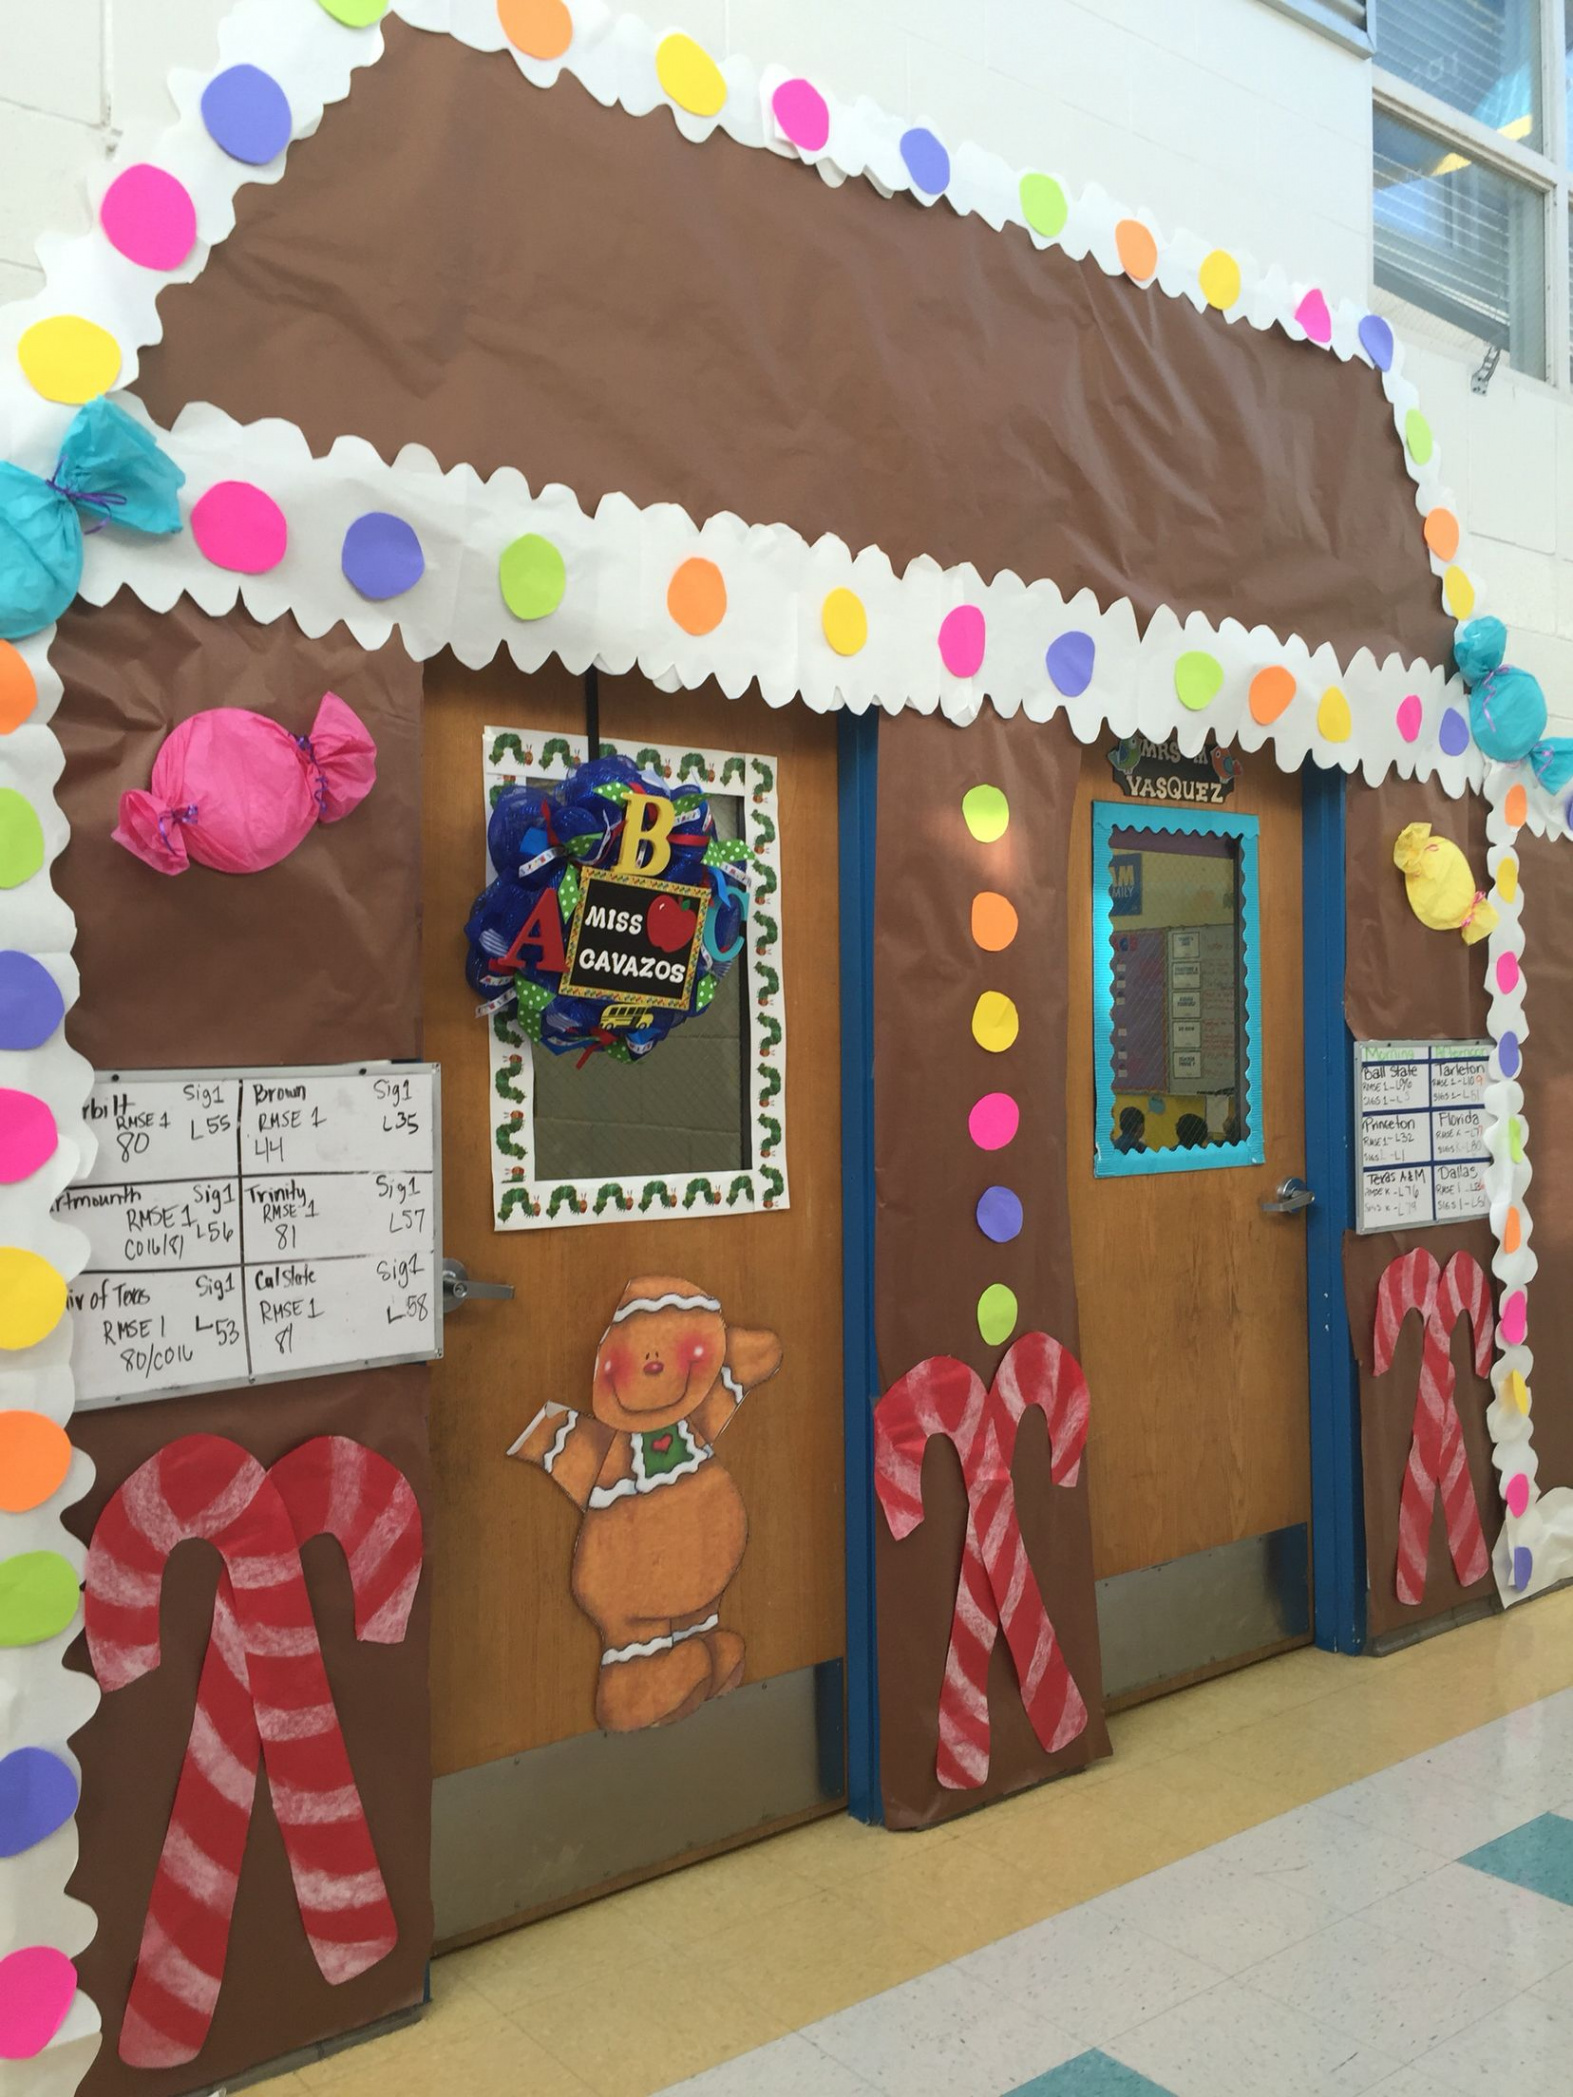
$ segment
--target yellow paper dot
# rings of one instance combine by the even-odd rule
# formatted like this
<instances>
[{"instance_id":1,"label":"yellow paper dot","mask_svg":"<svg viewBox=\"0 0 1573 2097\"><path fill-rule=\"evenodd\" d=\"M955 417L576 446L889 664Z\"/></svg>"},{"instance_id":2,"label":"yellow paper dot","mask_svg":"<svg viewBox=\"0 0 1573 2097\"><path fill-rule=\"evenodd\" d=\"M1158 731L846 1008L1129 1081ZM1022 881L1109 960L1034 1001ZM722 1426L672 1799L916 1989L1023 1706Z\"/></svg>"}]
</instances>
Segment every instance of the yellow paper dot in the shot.
<instances>
[{"instance_id":1,"label":"yellow paper dot","mask_svg":"<svg viewBox=\"0 0 1573 2097\"><path fill-rule=\"evenodd\" d=\"M23 334L18 345L18 360L27 379L42 397L62 404L81 405L112 388L119 374L121 358L116 339L96 324L76 315L57 315L34 323Z\"/></svg>"},{"instance_id":2,"label":"yellow paper dot","mask_svg":"<svg viewBox=\"0 0 1573 2097\"><path fill-rule=\"evenodd\" d=\"M980 994L972 1018L972 1032L977 1043L990 1053L1002 1053L1013 1045L1019 1033L1019 1016L1013 1000L1003 993L991 991Z\"/></svg>"},{"instance_id":3,"label":"yellow paper dot","mask_svg":"<svg viewBox=\"0 0 1573 2097\"><path fill-rule=\"evenodd\" d=\"M983 843L995 843L1004 835L1009 823L1009 810L1007 798L1001 789L991 785L981 784L969 789L962 798L962 812L967 829L974 840Z\"/></svg>"},{"instance_id":4,"label":"yellow paper dot","mask_svg":"<svg viewBox=\"0 0 1573 2097\"><path fill-rule=\"evenodd\" d=\"M1506 1401L1522 1414L1528 1415L1530 1405L1529 1392L1525 1379L1519 1370L1515 1369L1510 1371L1505 1380L1503 1394Z\"/></svg>"},{"instance_id":5,"label":"yellow paper dot","mask_svg":"<svg viewBox=\"0 0 1573 2097\"><path fill-rule=\"evenodd\" d=\"M656 65L660 85L673 102L690 113L703 117L716 115L725 103L727 91L723 75L713 59L692 37L674 32L663 39L657 50Z\"/></svg>"},{"instance_id":6,"label":"yellow paper dot","mask_svg":"<svg viewBox=\"0 0 1573 2097\"><path fill-rule=\"evenodd\" d=\"M1221 248L1210 253L1199 267L1198 280L1208 304L1219 310L1225 310L1237 302L1241 292L1241 273L1237 260Z\"/></svg>"},{"instance_id":7,"label":"yellow paper dot","mask_svg":"<svg viewBox=\"0 0 1573 2097\"><path fill-rule=\"evenodd\" d=\"M860 598L850 589L838 587L827 594L822 605L822 627L827 643L838 655L849 656L856 654L866 643L868 631L866 610Z\"/></svg>"},{"instance_id":8,"label":"yellow paper dot","mask_svg":"<svg viewBox=\"0 0 1573 2097\"><path fill-rule=\"evenodd\" d=\"M1427 420L1418 409L1412 409L1407 412L1405 423L1405 440L1408 451L1416 464L1424 466L1430 460L1434 445L1433 433Z\"/></svg>"},{"instance_id":9,"label":"yellow paper dot","mask_svg":"<svg viewBox=\"0 0 1573 2097\"><path fill-rule=\"evenodd\" d=\"M1503 858L1498 867L1496 875L1496 888L1503 901L1510 903L1517 897L1518 873L1516 860L1510 855Z\"/></svg>"},{"instance_id":10,"label":"yellow paper dot","mask_svg":"<svg viewBox=\"0 0 1573 2097\"><path fill-rule=\"evenodd\" d=\"M1465 572L1456 564L1447 568L1443 585L1445 601L1449 610L1455 618L1462 620L1469 618L1474 608L1475 598L1474 586Z\"/></svg>"},{"instance_id":11,"label":"yellow paper dot","mask_svg":"<svg viewBox=\"0 0 1573 2097\"><path fill-rule=\"evenodd\" d=\"M17 1350L31 1347L46 1337L57 1326L66 1306L66 1281L52 1264L34 1252L16 1247L0 1247L0 1349Z\"/></svg>"},{"instance_id":12,"label":"yellow paper dot","mask_svg":"<svg viewBox=\"0 0 1573 2097\"><path fill-rule=\"evenodd\" d=\"M977 1309L977 1318L980 1334L986 1344L997 1345L1007 1339L1015 1328L1018 1315L1018 1303L1014 1292L1004 1284L996 1283L987 1287L980 1296Z\"/></svg>"},{"instance_id":13,"label":"yellow paper dot","mask_svg":"<svg viewBox=\"0 0 1573 2097\"><path fill-rule=\"evenodd\" d=\"M1317 729L1327 742L1339 743L1348 740L1352 732L1352 716L1348 701L1342 689L1332 684L1323 693L1317 712Z\"/></svg>"}]
</instances>

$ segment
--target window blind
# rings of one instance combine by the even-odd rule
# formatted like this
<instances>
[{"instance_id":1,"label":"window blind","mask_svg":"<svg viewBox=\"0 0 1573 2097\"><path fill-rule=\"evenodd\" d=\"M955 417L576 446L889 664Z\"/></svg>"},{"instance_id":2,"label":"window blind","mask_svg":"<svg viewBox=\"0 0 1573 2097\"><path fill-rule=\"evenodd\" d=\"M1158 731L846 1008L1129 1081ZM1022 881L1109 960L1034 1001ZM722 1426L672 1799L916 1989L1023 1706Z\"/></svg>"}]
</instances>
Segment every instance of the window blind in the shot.
<instances>
[{"instance_id":1,"label":"window blind","mask_svg":"<svg viewBox=\"0 0 1573 2097\"><path fill-rule=\"evenodd\" d=\"M1367 0L1266 0L1266 4L1319 30L1361 55L1369 55L1371 50Z\"/></svg>"}]
</instances>

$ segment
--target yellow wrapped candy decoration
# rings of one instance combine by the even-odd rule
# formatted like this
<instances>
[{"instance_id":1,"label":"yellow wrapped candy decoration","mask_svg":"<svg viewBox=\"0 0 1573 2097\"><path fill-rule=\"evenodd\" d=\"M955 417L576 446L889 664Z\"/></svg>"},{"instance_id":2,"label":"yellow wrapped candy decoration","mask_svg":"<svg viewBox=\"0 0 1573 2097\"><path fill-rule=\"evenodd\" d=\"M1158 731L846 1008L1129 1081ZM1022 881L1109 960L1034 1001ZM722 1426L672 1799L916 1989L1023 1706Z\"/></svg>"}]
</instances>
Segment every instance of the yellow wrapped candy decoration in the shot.
<instances>
[{"instance_id":1,"label":"yellow wrapped candy decoration","mask_svg":"<svg viewBox=\"0 0 1573 2097\"><path fill-rule=\"evenodd\" d=\"M1407 825L1394 843L1394 863L1404 874L1408 903L1421 923L1433 930L1460 929L1467 945L1486 937L1498 922L1497 915L1476 885L1465 854L1449 840L1434 836L1428 823Z\"/></svg>"}]
</instances>

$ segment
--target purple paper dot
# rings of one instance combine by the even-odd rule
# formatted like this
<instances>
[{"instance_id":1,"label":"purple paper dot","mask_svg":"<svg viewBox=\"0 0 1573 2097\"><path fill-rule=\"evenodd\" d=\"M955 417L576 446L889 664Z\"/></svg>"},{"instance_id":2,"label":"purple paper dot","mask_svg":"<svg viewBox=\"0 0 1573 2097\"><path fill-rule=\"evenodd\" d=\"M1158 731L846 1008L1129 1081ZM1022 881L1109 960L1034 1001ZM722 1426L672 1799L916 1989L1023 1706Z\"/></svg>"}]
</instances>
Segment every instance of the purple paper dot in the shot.
<instances>
[{"instance_id":1,"label":"purple paper dot","mask_svg":"<svg viewBox=\"0 0 1573 2097\"><path fill-rule=\"evenodd\" d=\"M55 1031L63 1018L64 1000L51 974L32 956L16 950L0 951L0 1049L25 1050L41 1046Z\"/></svg>"},{"instance_id":2,"label":"purple paper dot","mask_svg":"<svg viewBox=\"0 0 1573 2097\"><path fill-rule=\"evenodd\" d=\"M263 165L283 152L290 140L294 121L285 92L269 74L251 64L237 64L214 76L202 94L201 109L204 123L215 143L231 157L249 165Z\"/></svg>"},{"instance_id":3,"label":"purple paper dot","mask_svg":"<svg viewBox=\"0 0 1573 2097\"><path fill-rule=\"evenodd\" d=\"M1071 630L1057 637L1050 645L1046 653L1046 667L1051 680L1062 695L1073 698L1083 693L1091 682L1095 658L1095 644L1092 635L1079 630Z\"/></svg>"},{"instance_id":4,"label":"purple paper dot","mask_svg":"<svg viewBox=\"0 0 1573 2097\"><path fill-rule=\"evenodd\" d=\"M925 127L914 127L905 132L900 141L900 150L909 175L916 186L927 194L936 196L944 192L950 182L951 164L947 149L934 133Z\"/></svg>"},{"instance_id":5,"label":"purple paper dot","mask_svg":"<svg viewBox=\"0 0 1573 2097\"><path fill-rule=\"evenodd\" d=\"M34 1846L64 1824L75 1811L79 1789L74 1773L58 1756L38 1747L20 1747L0 1760L0 1857L13 1857Z\"/></svg>"},{"instance_id":6,"label":"purple paper dot","mask_svg":"<svg viewBox=\"0 0 1573 2097\"><path fill-rule=\"evenodd\" d=\"M379 601L399 595L419 581L424 571L424 558L418 535L404 519L387 512L367 512L355 520L346 532L341 557L343 572L354 588L366 598Z\"/></svg>"},{"instance_id":7,"label":"purple paper dot","mask_svg":"<svg viewBox=\"0 0 1573 2097\"><path fill-rule=\"evenodd\" d=\"M1378 370L1385 372L1391 367L1394 351L1394 340L1391 328L1387 321L1379 315L1368 314L1359 322L1358 333L1360 342Z\"/></svg>"},{"instance_id":8,"label":"purple paper dot","mask_svg":"<svg viewBox=\"0 0 1573 2097\"><path fill-rule=\"evenodd\" d=\"M1521 1065L1520 1045L1515 1033L1510 1030L1503 1032L1498 1041L1497 1048L1498 1063L1503 1076L1507 1078L1515 1077Z\"/></svg>"},{"instance_id":9,"label":"purple paper dot","mask_svg":"<svg viewBox=\"0 0 1573 2097\"><path fill-rule=\"evenodd\" d=\"M995 1185L986 1189L979 1199L976 1210L976 1220L981 1231L993 1242L1004 1243L1016 1239L1023 1226L1023 1204L1016 1194L1006 1187Z\"/></svg>"},{"instance_id":10,"label":"purple paper dot","mask_svg":"<svg viewBox=\"0 0 1573 2097\"><path fill-rule=\"evenodd\" d=\"M1459 710L1450 707L1444 712L1439 729L1439 742L1443 753L1452 756L1460 756L1469 748L1470 732L1467 720Z\"/></svg>"},{"instance_id":11,"label":"purple paper dot","mask_svg":"<svg viewBox=\"0 0 1573 2097\"><path fill-rule=\"evenodd\" d=\"M1527 1589L1531 1579L1533 1564L1533 1554L1527 1546L1514 1546L1512 1584L1515 1591L1521 1592Z\"/></svg>"}]
</instances>

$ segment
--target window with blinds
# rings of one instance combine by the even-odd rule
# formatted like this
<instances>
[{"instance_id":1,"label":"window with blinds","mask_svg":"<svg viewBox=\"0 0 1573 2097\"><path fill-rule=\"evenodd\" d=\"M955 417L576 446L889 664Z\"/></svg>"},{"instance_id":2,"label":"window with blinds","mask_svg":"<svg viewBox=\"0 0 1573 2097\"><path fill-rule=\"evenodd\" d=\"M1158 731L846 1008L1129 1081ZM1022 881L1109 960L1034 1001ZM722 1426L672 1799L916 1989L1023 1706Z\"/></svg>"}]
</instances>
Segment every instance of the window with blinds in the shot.
<instances>
[{"instance_id":1,"label":"window with blinds","mask_svg":"<svg viewBox=\"0 0 1573 2097\"><path fill-rule=\"evenodd\" d=\"M1361 53L1369 52L1367 0L1267 0L1267 4L1320 30Z\"/></svg>"}]
</instances>

